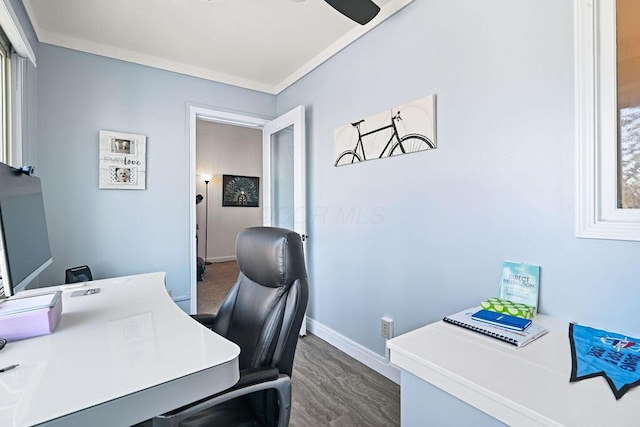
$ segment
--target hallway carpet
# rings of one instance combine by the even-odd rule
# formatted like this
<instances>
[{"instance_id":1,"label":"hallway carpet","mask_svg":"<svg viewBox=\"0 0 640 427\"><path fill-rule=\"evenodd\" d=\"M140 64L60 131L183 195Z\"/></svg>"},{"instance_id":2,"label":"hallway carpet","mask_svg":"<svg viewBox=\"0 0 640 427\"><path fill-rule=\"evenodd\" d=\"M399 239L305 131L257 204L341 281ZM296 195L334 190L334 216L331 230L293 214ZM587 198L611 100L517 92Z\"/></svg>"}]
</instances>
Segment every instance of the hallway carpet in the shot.
<instances>
[{"instance_id":1,"label":"hallway carpet","mask_svg":"<svg viewBox=\"0 0 640 427\"><path fill-rule=\"evenodd\" d=\"M203 281L197 282L197 305L199 314L216 314L222 302L237 279L239 272L236 261L229 261L227 262L213 263L206 266L203 276Z\"/></svg>"}]
</instances>

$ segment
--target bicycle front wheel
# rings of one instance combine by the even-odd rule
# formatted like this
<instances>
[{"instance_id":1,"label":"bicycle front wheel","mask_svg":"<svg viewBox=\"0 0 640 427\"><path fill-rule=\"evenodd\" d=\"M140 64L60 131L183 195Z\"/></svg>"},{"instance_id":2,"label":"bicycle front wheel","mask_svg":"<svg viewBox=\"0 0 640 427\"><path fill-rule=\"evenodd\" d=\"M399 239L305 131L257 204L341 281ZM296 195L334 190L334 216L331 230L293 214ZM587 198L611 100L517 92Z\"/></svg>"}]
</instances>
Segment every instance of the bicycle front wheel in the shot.
<instances>
[{"instance_id":1,"label":"bicycle front wheel","mask_svg":"<svg viewBox=\"0 0 640 427\"><path fill-rule=\"evenodd\" d=\"M422 151L435 148L435 144L426 137L422 135L418 134L409 134L402 137L392 148L390 152L389 156L393 156L397 155Z\"/></svg>"},{"instance_id":2,"label":"bicycle front wheel","mask_svg":"<svg viewBox=\"0 0 640 427\"><path fill-rule=\"evenodd\" d=\"M353 150L348 150L339 155L335 163L335 166L339 166L343 165L350 164L362 161L361 157Z\"/></svg>"}]
</instances>

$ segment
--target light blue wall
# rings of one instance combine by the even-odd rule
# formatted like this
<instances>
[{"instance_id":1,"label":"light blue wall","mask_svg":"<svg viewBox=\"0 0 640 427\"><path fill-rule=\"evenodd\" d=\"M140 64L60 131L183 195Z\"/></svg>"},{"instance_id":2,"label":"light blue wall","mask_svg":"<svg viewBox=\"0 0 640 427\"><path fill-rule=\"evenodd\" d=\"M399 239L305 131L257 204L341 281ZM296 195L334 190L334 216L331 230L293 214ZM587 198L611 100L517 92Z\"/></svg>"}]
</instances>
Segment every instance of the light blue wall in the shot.
<instances>
[{"instance_id":1,"label":"light blue wall","mask_svg":"<svg viewBox=\"0 0 640 427\"><path fill-rule=\"evenodd\" d=\"M188 190L188 144L187 104L192 103L268 117L275 115L275 96L48 45L41 44L38 57L38 94L39 174L42 178L54 264L41 275L40 285L60 283L64 278L64 269L88 263L96 278L109 277L155 271L166 271L168 287L184 309L188 308L190 285L189 229L188 213L189 203L196 203ZM98 137L101 129L147 135L147 190L99 190L98 185Z\"/></svg>"},{"instance_id":2,"label":"light blue wall","mask_svg":"<svg viewBox=\"0 0 640 427\"><path fill-rule=\"evenodd\" d=\"M601 324L613 329L640 332L638 304L640 300L640 242L577 239L574 235L575 142L574 123L573 15L572 0L418 0L278 96L278 113L282 113L301 103L307 109L309 233L310 317L381 355L385 344L379 334L381 316L394 318L398 335L495 296L502 260L507 259L542 265L540 311L570 320ZM434 151L334 168L333 129L344 124L430 94L437 94L438 149Z\"/></svg>"}]
</instances>

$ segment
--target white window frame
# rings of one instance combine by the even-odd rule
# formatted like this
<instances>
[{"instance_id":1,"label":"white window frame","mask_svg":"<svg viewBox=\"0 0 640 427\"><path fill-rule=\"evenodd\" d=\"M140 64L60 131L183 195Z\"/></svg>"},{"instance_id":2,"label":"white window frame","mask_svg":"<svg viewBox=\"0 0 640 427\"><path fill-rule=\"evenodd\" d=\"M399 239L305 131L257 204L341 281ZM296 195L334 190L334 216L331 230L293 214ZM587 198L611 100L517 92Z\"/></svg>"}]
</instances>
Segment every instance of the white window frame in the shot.
<instances>
[{"instance_id":1,"label":"white window frame","mask_svg":"<svg viewBox=\"0 0 640 427\"><path fill-rule=\"evenodd\" d=\"M13 163L12 158L15 151L11 139L11 117L10 113L11 109L11 75L10 71L11 57L11 46L9 41L3 31L0 34L0 143L2 151L0 157L0 161L12 165Z\"/></svg>"},{"instance_id":2,"label":"white window frame","mask_svg":"<svg viewBox=\"0 0 640 427\"><path fill-rule=\"evenodd\" d=\"M6 67L6 103L5 107L7 116L6 124L8 145L3 162L17 166L22 166L22 156L24 149L24 138L26 130L25 85L25 79L27 60L36 68L36 59L35 54L15 12L10 0L0 0L0 26L6 35L11 45L11 51L7 52L8 63Z\"/></svg>"},{"instance_id":3,"label":"white window frame","mask_svg":"<svg viewBox=\"0 0 640 427\"><path fill-rule=\"evenodd\" d=\"M616 64L616 19L615 0L574 0L575 28L576 119L577 161L576 237L589 238L640 241L640 209L620 209L617 202L618 182L617 162L618 158L617 141L618 126L617 121Z\"/></svg>"},{"instance_id":4,"label":"white window frame","mask_svg":"<svg viewBox=\"0 0 640 427\"><path fill-rule=\"evenodd\" d=\"M20 166L23 165L23 152L26 147L25 140L25 136L27 124L26 120L27 116L25 109L25 93L26 89L25 80L26 75L27 59L20 56L17 52L13 51L11 57L11 95L10 99L11 113L10 121L11 159L12 164Z\"/></svg>"},{"instance_id":5,"label":"white window frame","mask_svg":"<svg viewBox=\"0 0 640 427\"><path fill-rule=\"evenodd\" d=\"M23 29L10 1L12 0L0 0L0 25L7 36L13 48L19 56L28 59L36 68L36 59L34 51L30 44L25 32Z\"/></svg>"}]
</instances>

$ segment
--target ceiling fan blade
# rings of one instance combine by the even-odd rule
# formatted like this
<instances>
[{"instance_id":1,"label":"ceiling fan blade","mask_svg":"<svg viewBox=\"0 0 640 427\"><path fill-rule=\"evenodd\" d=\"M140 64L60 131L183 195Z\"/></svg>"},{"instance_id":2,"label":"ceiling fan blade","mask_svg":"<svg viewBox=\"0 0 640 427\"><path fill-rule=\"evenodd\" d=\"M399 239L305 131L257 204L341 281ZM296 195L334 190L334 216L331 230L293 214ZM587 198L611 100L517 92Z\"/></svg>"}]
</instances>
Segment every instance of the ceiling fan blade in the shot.
<instances>
[{"instance_id":1,"label":"ceiling fan blade","mask_svg":"<svg viewBox=\"0 0 640 427\"><path fill-rule=\"evenodd\" d=\"M324 0L330 5L339 12L347 17L360 24L365 25L377 15L380 9L372 0Z\"/></svg>"}]
</instances>

